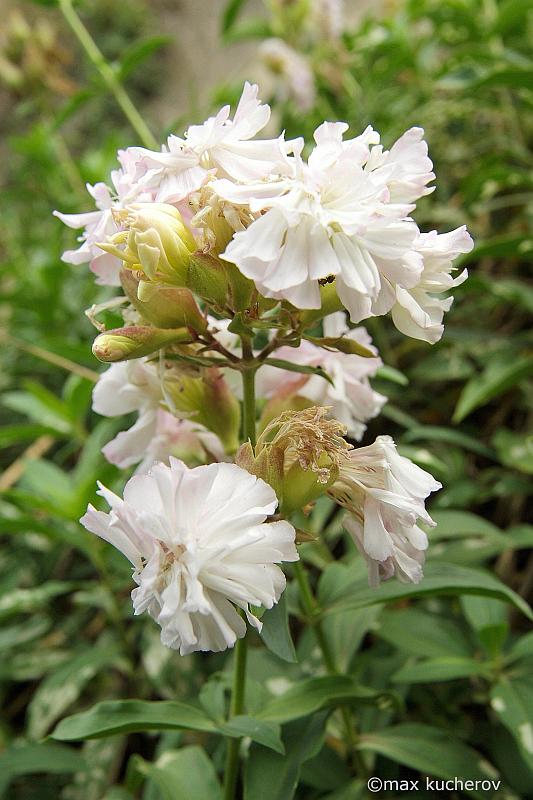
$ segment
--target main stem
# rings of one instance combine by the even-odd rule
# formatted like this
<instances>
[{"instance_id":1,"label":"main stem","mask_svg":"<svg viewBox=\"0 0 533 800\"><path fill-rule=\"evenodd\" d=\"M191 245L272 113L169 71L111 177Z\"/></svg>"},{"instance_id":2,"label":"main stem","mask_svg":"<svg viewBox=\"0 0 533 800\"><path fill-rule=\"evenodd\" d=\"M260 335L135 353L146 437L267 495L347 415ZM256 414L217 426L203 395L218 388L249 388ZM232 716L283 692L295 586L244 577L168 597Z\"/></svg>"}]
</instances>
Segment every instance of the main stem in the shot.
<instances>
[{"instance_id":1,"label":"main stem","mask_svg":"<svg viewBox=\"0 0 533 800\"><path fill-rule=\"evenodd\" d=\"M152 149L158 149L158 143L122 85L114 70L108 63L89 32L78 15L72 4L72 0L59 0L59 4L62 14L85 51L88 57L99 73L108 89L112 93L121 109L145 147Z\"/></svg>"},{"instance_id":2,"label":"main stem","mask_svg":"<svg viewBox=\"0 0 533 800\"><path fill-rule=\"evenodd\" d=\"M301 560L293 564L295 577L298 584L302 607L308 619L312 625L323 657L324 663L329 674L334 675L339 673L325 634L317 617L320 611L319 606L313 594L305 568ZM357 747L358 734L349 710L345 707L341 707L341 712L347 737L352 753L353 766L357 774L363 777L367 774L366 765Z\"/></svg>"},{"instance_id":3,"label":"main stem","mask_svg":"<svg viewBox=\"0 0 533 800\"><path fill-rule=\"evenodd\" d=\"M242 372L243 398L243 437L254 445L256 441L255 375L256 366L246 366L247 362L253 360L253 352L251 340L243 335L242 340L242 359L244 368ZM230 710L230 717L236 716L243 713L244 707L244 701L246 674L247 646L246 637L237 640L234 652L234 669ZM235 800L239 769L239 762L240 738L233 738L228 740L224 784L224 800Z\"/></svg>"}]
</instances>

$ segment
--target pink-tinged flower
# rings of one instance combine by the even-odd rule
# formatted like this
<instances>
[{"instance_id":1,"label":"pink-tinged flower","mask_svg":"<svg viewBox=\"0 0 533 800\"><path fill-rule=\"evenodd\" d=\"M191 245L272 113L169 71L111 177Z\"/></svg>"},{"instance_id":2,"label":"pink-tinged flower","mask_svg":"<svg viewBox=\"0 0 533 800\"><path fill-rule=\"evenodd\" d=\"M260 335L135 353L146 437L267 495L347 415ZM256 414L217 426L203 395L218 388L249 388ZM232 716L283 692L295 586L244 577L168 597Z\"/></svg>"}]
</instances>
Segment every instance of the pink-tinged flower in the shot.
<instances>
[{"instance_id":1,"label":"pink-tinged flower","mask_svg":"<svg viewBox=\"0 0 533 800\"><path fill-rule=\"evenodd\" d=\"M282 137L270 140L254 140L254 136L265 127L270 117L270 107L258 100L258 87L246 82L233 118L230 120L230 106L224 106L216 115L200 125L189 126L183 138L173 135L168 137L166 150L159 152L139 148L141 172L143 184L154 189L157 202L177 202L200 188L211 171L216 170L219 177L225 177L239 181L259 180L273 173L287 171L287 146Z\"/></svg>"},{"instance_id":2,"label":"pink-tinged flower","mask_svg":"<svg viewBox=\"0 0 533 800\"><path fill-rule=\"evenodd\" d=\"M373 171L375 176L387 184L390 194L390 201L394 203L413 203L422 197L432 193L436 187L427 186L435 177L433 170L433 165L428 155L428 146L423 138L424 130L418 127L413 127L404 133L393 145L389 151L384 150L380 144L372 149L370 158L364 169Z\"/></svg>"},{"instance_id":3,"label":"pink-tinged flower","mask_svg":"<svg viewBox=\"0 0 533 800\"><path fill-rule=\"evenodd\" d=\"M123 469L138 464L137 472L146 472L156 461L168 462L170 456L180 457L188 463L210 460L219 461L226 460L224 448L218 437L203 426L190 420L180 419L165 409L165 389L155 366L142 360L114 363L99 379L93 391L93 409L102 416L113 417L136 411L139 415L133 426L121 432L101 449L108 461Z\"/></svg>"},{"instance_id":4,"label":"pink-tinged flower","mask_svg":"<svg viewBox=\"0 0 533 800\"><path fill-rule=\"evenodd\" d=\"M369 569L369 583L374 585L395 575L400 581L418 583L423 575L424 552L428 545L427 535L416 523L420 520L431 526L435 524L425 509L424 500L431 493L441 488L441 484L428 473L397 453L396 445L390 436L379 436L372 445L355 449L349 452L346 461L339 466L339 477L329 492L335 500L350 512L344 523L358 548L367 561Z\"/></svg>"},{"instance_id":5,"label":"pink-tinged flower","mask_svg":"<svg viewBox=\"0 0 533 800\"><path fill-rule=\"evenodd\" d=\"M291 98L298 109L304 112L309 111L314 105L316 98L315 82L313 72L307 59L279 38L272 38L264 41L259 48L260 55L270 69L276 74L280 76L281 82L281 93L283 99Z\"/></svg>"},{"instance_id":6,"label":"pink-tinged flower","mask_svg":"<svg viewBox=\"0 0 533 800\"><path fill-rule=\"evenodd\" d=\"M420 234L415 246L423 258L423 271L419 283L412 289L396 288L396 302L392 309L392 318L398 330L408 336L434 343L441 339L444 330L443 317L453 304L453 297L441 297L443 293L463 283L469 277L466 269L454 278L451 273L455 268L452 261L460 255L470 252L475 244L464 226L444 234L439 234L435 231Z\"/></svg>"},{"instance_id":7,"label":"pink-tinged flower","mask_svg":"<svg viewBox=\"0 0 533 800\"><path fill-rule=\"evenodd\" d=\"M287 300L299 308L320 308L319 280L335 275L338 296L355 322L388 312L394 303L396 285L409 290L418 283L422 270L422 258L414 246L420 231L409 215L415 206L403 199L392 200L393 194L412 196L415 187L430 179L424 156L413 158L411 146L402 146L386 155L380 150L374 167L371 146L379 142L379 135L370 128L354 139L342 141L348 125L340 123L322 123L314 135L316 146L306 163L295 153L292 176L266 182L239 186L227 180L214 181L213 187L227 201L247 205L258 218L244 231L236 233L222 257L236 265L244 275L254 281L259 291L265 296Z\"/></svg>"},{"instance_id":8,"label":"pink-tinged flower","mask_svg":"<svg viewBox=\"0 0 533 800\"><path fill-rule=\"evenodd\" d=\"M324 349L304 339L298 349L286 346L274 351L273 357L308 366L321 366L333 381L333 385L319 375L302 374L267 366L262 367L257 374L257 395L271 398L298 395L312 401L313 405L330 407L330 415L345 425L349 436L359 440L366 429L365 423L379 414L387 398L372 389L369 378L375 375L382 363L365 328L348 330L343 312L324 318L324 335L330 337L343 336L358 342L374 352L376 357L370 358Z\"/></svg>"},{"instance_id":9,"label":"pink-tinged flower","mask_svg":"<svg viewBox=\"0 0 533 800\"><path fill-rule=\"evenodd\" d=\"M212 464L189 469L181 462L172 458L169 466L157 463L148 474L133 476L124 487L124 500L101 485L99 492L111 507L108 514L90 506L81 522L87 529L109 542L124 554L133 566L133 578L138 587L131 592L135 614L146 612L160 625L162 643L184 655L196 651L220 651L232 646L245 635L246 625L236 608L243 610L250 623L260 630L262 624L250 611L250 605L270 608L279 600L286 583L282 570L277 566L281 561L298 561L294 528L286 521L266 522L277 506L277 496L268 484L234 464Z\"/></svg>"},{"instance_id":10,"label":"pink-tinged flower","mask_svg":"<svg viewBox=\"0 0 533 800\"><path fill-rule=\"evenodd\" d=\"M64 214L57 211L52 212L68 227L76 229L85 228L78 240L82 243L77 250L68 250L63 253L62 260L75 265L90 262L91 271L97 275L96 284L120 286L119 272L122 266L121 260L112 254L104 253L98 245L114 235L119 229L113 215L113 211L120 210L135 201L150 201L153 197L152 193L144 189L135 178L137 157L137 147L118 151L117 157L121 167L111 172L111 179L114 189L110 189L105 183L87 184L87 190L96 203L97 211L78 214Z\"/></svg>"}]
</instances>

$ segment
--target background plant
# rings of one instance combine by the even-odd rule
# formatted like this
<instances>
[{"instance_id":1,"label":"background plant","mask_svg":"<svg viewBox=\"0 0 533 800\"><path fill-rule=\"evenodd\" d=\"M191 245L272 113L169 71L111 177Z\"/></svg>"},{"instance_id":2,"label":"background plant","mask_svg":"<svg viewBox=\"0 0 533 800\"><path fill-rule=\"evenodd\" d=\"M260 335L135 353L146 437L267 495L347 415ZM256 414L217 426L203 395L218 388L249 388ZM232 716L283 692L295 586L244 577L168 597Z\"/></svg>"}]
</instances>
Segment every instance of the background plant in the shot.
<instances>
[{"instance_id":1,"label":"background plant","mask_svg":"<svg viewBox=\"0 0 533 800\"><path fill-rule=\"evenodd\" d=\"M531 251L530 61L527 46L531 23L530 3L397 3L382 19L366 21L331 40L320 36L307 3L274 4L256 21L243 3L231 3L220 17L225 46L244 36L281 38L308 61L315 85L315 98L304 114L296 110L280 75L273 94L280 123L292 136L304 126L307 138L322 118L346 119L356 132L372 121L389 143L411 123L425 126L440 186L422 205L424 227L468 222L478 246L468 258L471 279L458 289L443 341L434 347L399 337L387 320L376 320L371 331L388 366L376 387L389 396L386 425L407 455L433 472L446 486L431 505L439 526L433 533L428 578L420 590L387 584L377 595L367 590L359 563L327 501L319 504L305 528L323 532L330 551L310 541L304 549L336 667L346 674L305 693L325 671L303 619L316 612L299 604L295 585L286 597L297 662L286 629L274 619L272 638L251 643L248 713L270 724L270 739L252 744L245 779L246 797L306 797L353 798L365 795L342 748L342 714L330 714L325 738L325 716L345 698L356 705L361 736L360 751L370 772L381 775L463 774L473 748L504 774L503 796L526 797L530 788L531 634L525 633L525 617L502 603L506 589L486 578L487 568L525 598L533 581L532 530L524 522L531 451L526 435L531 417L527 380L531 373L530 338L526 327L533 297L525 278ZM71 239L49 216L50 209L83 210L83 182L102 179L129 127L105 85L90 66L63 67L79 89L16 87L20 99L11 121L5 224L3 389L3 521L2 640L7 654L1 673L4 708L2 772L6 797L32 797L38 772L39 797L116 798L217 797L215 769L221 769L230 656L177 656L162 649L152 622L130 617L128 566L82 530L76 522L93 496L96 477L117 488L123 480L98 452L117 427L113 420L97 420L89 410L94 364L89 348L91 330L79 310L108 297L85 273L62 264L57 256ZM60 738L87 739L81 750L41 740L62 717L111 698L201 700L198 726L166 716L149 724L141 707L136 721L109 728L118 710L62 723ZM108 59L121 58L132 34L128 19L112 19L115 47L107 52L95 10L85 20ZM121 71L139 108L148 88L137 72ZM461 567L455 585L448 585L441 561ZM295 697L276 708L275 694L289 682ZM163 41L132 49L131 67ZM374 691L367 697L354 697L350 675ZM235 99L238 85L221 87L212 100ZM185 773L200 782L180 788L179 776ZM281 725L285 756L278 753L277 724ZM368 441L383 428L382 420L369 428ZM114 732L113 738L89 739L91 733ZM85 63L71 38L75 64Z\"/></svg>"}]
</instances>

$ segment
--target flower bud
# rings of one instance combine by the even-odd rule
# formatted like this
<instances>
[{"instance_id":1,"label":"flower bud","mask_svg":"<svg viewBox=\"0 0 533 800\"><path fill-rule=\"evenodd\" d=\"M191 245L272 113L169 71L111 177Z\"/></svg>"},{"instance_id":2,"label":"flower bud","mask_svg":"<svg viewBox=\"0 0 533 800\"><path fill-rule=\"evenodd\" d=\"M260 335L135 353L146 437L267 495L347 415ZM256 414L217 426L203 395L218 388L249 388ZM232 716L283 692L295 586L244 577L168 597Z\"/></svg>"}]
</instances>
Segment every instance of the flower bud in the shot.
<instances>
[{"instance_id":1,"label":"flower bud","mask_svg":"<svg viewBox=\"0 0 533 800\"><path fill-rule=\"evenodd\" d=\"M114 212L115 220L126 228L114 235L109 242L98 244L102 249L122 259L128 268L139 271L146 281L164 283L180 286L186 286L191 253L197 249L195 239L185 225L179 211L173 206L163 203L135 203L123 210ZM119 245L125 245L123 250Z\"/></svg>"},{"instance_id":2,"label":"flower bud","mask_svg":"<svg viewBox=\"0 0 533 800\"><path fill-rule=\"evenodd\" d=\"M189 343L193 340L190 333L186 328L170 329L160 329L147 326L128 326L100 334L93 343L92 352L101 362L114 362L140 358L150 354L168 345L182 343Z\"/></svg>"},{"instance_id":3,"label":"flower bud","mask_svg":"<svg viewBox=\"0 0 533 800\"><path fill-rule=\"evenodd\" d=\"M191 292L185 288L163 286L152 283L150 292L141 292L143 299L139 299L139 279L131 270L123 269L120 275L123 290L132 304L142 317L156 326L162 328L176 328L184 326L192 328L199 333L205 332L207 328L207 322L197 305Z\"/></svg>"},{"instance_id":4,"label":"flower bud","mask_svg":"<svg viewBox=\"0 0 533 800\"><path fill-rule=\"evenodd\" d=\"M225 264L217 258L209 254L196 252L190 260L187 285L190 290L209 303L222 309L227 305L229 284Z\"/></svg>"},{"instance_id":5,"label":"flower bud","mask_svg":"<svg viewBox=\"0 0 533 800\"><path fill-rule=\"evenodd\" d=\"M223 444L227 453L234 453L238 446L239 438L240 414L240 406L221 372L216 367L203 369L200 377L181 375L175 380L168 383L168 394L175 411L202 425L217 435Z\"/></svg>"}]
</instances>

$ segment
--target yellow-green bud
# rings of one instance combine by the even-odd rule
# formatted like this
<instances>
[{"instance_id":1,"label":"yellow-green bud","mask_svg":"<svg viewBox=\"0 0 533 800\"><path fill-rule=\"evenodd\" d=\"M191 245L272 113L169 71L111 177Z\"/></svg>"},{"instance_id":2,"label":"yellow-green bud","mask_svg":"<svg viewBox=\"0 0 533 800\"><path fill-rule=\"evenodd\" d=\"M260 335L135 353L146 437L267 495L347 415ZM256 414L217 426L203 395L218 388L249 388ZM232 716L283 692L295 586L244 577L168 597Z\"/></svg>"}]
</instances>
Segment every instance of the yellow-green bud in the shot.
<instances>
[{"instance_id":1,"label":"yellow-green bud","mask_svg":"<svg viewBox=\"0 0 533 800\"><path fill-rule=\"evenodd\" d=\"M109 242L98 244L102 249L122 259L128 268L139 271L145 280L152 282L166 283L179 286L186 286L191 253L197 249L195 239L184 223L180 213L175 207L164 203L136 203L129 206L124 210L115 212L114 216L125 229L114 235ZM123 250L118 245L125 245Z\"/></svg>"},{"instance_id":2,"label":"yellow-green bud","mask_svg":"<svg viewBox=\"0 0 533 800\"><path fill-rule=\"evenodd\" d=\"M152 284L149 294L145 291L141 293L143 300L139 299L139 279L131 270L123 269L120 276L123 289L132 304L143 317L154 325L161 328L176 328L184 326L192 328L199 333L207 331L207 323L189 289Z\"/></svg>"},{"instance_id":3,"label":"yellow-green bud","mask_svg":"<svg viewBox=\"0 0 533 800\"><path fill-rule=\"evenodd\" d=\"M115 362L139 358L150 354L164 347L172 344L189 343L193 341L190 333L186 328L170 329L160 329L147 326L128 326L100 334L93 343L92 352L101 362Z\"/></svg>"}]
</instances>

